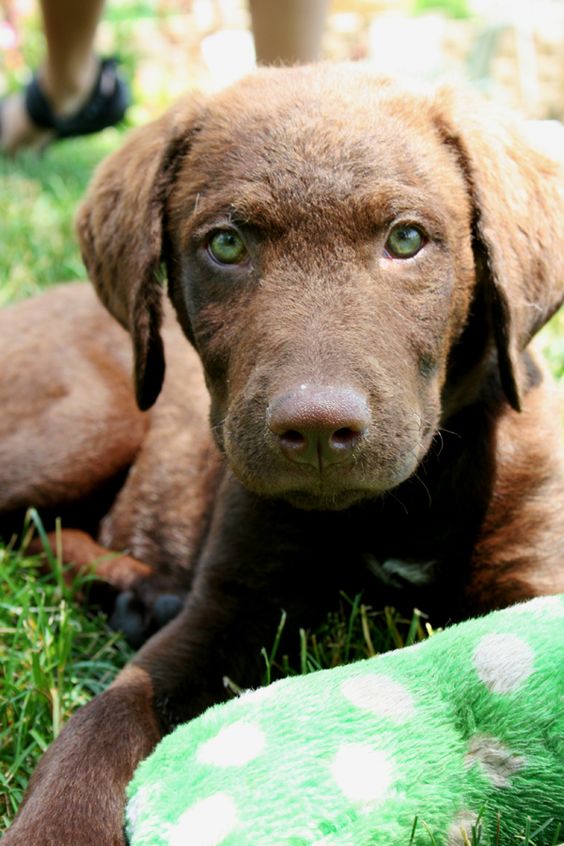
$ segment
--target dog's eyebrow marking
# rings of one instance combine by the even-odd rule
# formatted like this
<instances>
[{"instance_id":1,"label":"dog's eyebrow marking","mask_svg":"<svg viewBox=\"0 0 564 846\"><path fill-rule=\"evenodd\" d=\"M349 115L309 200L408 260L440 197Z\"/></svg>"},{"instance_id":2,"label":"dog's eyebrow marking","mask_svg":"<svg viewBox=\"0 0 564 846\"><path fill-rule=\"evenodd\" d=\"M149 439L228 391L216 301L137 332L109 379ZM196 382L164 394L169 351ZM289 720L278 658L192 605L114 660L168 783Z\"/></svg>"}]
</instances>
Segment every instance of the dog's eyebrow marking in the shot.
<instances>
[{"instance_id":1,"label":"dog's eyebrow marking","mask_svg":"<svg viewBox=\"0 0 564 846\"><path fill-rule=\"evenodd\" d=\"M272 209L275 202L274 198L268 189L260 190L255 189L247 194L242 190L238 190L235 196L232 189L229 193L219 191L206 195L199 192L196 196L190 222L191 231L194 231L214 221L214 217L218 221L258 225L262 222L272 227L273 214Z\"/></svg>"},{"instance_id":2,"label":"dog's eyebrow marking","mask_svg":"<svg viewBox=\"0 0 564 846\"><path fill-rule=\"evenodd\" d=\"M287 188L277 190L264 182L247 186L244 182L227 191L212 191L207 195L197 192L190 221L190 234L210 225L223 223L255 227L275 235L311 220L326 221L342 230L343 226L350 226L354 232L368 232L390 225L399 218L422 224L430 236L439 241L443 238L447 223L429 192L399 180L380 180L375 178L363 186L363 191L340 191L337 184L334 192L323 186L312 184L306 200L299 194L301 201L297 202L295 192Z\"/></svg>"}]
</instances>

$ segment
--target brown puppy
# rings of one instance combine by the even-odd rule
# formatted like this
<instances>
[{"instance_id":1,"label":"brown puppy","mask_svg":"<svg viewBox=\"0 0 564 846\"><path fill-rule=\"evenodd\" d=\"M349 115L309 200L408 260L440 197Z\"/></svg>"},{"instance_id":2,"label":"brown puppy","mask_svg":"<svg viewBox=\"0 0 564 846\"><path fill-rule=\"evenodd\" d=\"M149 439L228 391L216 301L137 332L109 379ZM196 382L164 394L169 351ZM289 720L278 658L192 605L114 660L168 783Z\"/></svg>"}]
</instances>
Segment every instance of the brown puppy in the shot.
<instances>
[{"instance_id":1,"label":"brown puppy","mask_svg":"<svg viewBox=\"0 0 564 846\"><path fill-rule=\"evenodd\" d=\"M132 553L104 566L102 575L119 587L133 587L135 601L158 623L158 594L192 587L182 612L147 643L112 687L76 714L43 758L17 820L4 841L7 846L122 844L122 791L136 764L170 728L223 697L223 675L249 686L258 680L260 647L271 642L282 607L289 613L289 629L315 624L340 589L364 586L370 601L381 604L395 586L411 585L421 603L453 616L563 589L564 486L557 413L551 410L546 378L526 347L564 296L561 226L564 203L561 172L482 107L444 88L433 96L414 95L353 66L263 71L206 102L188 101L140 131L101 167L78 217L78 229L89 273L103 303L132 336L137 397L139 413L127 388L128 339L84 287L66 287L7 311L0 330L8 370L2 373L1 508L8 517L30 502L60 512L88 499L103 547ZM160 263L165 262L169 295L183 332L198 352L211 399L211 435L206 423L206 393L197 360L164 304ZM64 556L81 566L101 553L95 541L75 531Z\"/></svg>"}]
</instances>

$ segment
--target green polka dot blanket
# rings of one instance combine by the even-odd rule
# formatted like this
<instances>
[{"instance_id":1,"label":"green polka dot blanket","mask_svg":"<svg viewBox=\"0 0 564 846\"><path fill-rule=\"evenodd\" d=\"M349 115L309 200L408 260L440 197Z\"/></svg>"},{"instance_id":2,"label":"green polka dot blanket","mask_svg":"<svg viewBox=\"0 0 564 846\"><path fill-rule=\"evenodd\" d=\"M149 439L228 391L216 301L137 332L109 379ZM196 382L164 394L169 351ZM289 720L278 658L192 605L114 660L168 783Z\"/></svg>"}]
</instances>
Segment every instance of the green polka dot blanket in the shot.
<instances>
[{"instance_id":1,"label":"green polka dot blanket","mask_svg":"<svg viewBox=\"0 0 564 846\"><path fill-rule=\"evenodd\" d=\"M523 842L524 824L533 835L530 844L552 844L564 842L564 597L544 597L449 628L420 644L347 666L283 680L213 708L165 738L150 757L140 765L129 788L125 828L132 846L405 846L450 846L479 843L512 846Z\"/></svg>"}]
</instances>

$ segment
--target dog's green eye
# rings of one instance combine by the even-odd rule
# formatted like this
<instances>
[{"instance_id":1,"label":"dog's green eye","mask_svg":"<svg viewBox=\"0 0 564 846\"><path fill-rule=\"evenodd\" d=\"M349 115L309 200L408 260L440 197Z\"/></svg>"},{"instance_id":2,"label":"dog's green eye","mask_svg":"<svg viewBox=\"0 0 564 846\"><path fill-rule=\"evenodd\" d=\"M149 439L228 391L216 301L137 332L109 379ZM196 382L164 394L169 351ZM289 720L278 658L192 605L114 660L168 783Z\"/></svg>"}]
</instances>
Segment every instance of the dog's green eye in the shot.
<instances>
[{"instance_id":1,"label":"dog's green eye","mask_svg":"<svg viewBox=\"0 0 564 846\"><path fill-rule=\"evenodd\" d=\"M246 247L238 234L233 230L222 230L216 232L209 242L208 249L214 259L222 264L238 264L245 260L247 253Z\"/></svg>"},{"instance_id":2,"label":"dog's green eye","mask_svg":"<svg viewBox=\"0 0 564 846\"><path fill-rule=\"evenodd\" d=\"M385 245L387 252L396 258L404 259L413 257L421 250L425 243L425 237L419 228L411 225L400 225L392 230Z\"/></svg>"}]
</instances>

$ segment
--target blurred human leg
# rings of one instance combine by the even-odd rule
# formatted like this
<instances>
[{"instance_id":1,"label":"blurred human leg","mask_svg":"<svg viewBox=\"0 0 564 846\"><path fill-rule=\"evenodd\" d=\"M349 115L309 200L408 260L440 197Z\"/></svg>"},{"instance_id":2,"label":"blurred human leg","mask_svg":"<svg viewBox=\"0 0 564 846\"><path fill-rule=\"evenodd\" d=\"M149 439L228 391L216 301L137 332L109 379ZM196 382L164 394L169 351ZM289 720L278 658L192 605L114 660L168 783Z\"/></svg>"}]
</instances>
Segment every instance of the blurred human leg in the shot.
<instances>
[{"instance_id":1,"label":"blurred human leg","mask_svg":"<svg viewBox=\"0 0 564 846\"><path fill-rule=\"evenodd\" d=\"M323 32L330 0L249 0L257 60L257 64L291 64L312 62L319 58Z\"/></svg>"},{"instance_id":2,"label":"blurred human leg","mask_svg":"<svg viewBox=\"0 0 564 846\"><path fill-rule=\"evenodd\" d=\"M22 148L44 146L51 138L88 133L115 122L126 97L122 82L117 79L113 62L100 62L94 51L97 26L103 10L104 0L41 0L41 11L46 44L45 59L32 83L24 91L15 93L2 101L0 115L0 149L6 152L14 152Z\"/></svg>"}]
</instances>

